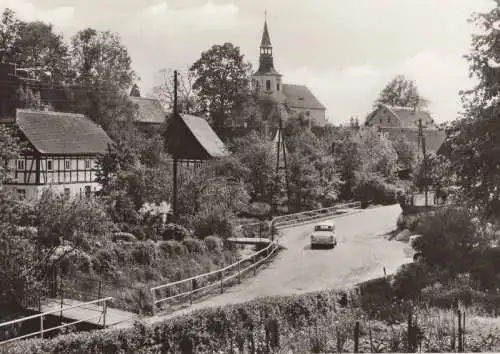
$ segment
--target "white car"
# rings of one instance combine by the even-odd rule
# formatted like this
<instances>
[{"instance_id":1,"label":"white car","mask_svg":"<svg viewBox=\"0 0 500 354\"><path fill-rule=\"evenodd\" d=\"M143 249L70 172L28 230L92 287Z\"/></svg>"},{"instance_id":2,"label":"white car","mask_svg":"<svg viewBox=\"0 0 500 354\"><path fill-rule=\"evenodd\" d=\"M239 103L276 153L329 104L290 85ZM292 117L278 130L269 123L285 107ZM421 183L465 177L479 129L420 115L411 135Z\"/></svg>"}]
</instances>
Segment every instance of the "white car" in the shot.
<instances>
[{"instance_id":1,"label":"white car","mask_svg":"<svg viewBox=\"0 0 500 354\"><path fill-rule=\"evenodd\" d=\"M321 246L333 248L337 245L337 241L335 235L335 224L331 221L326 221L317 224L314 226L314 230L310 236L310 241L311 249L314 249L316 247Z\"/></svg>"}]
</instances>

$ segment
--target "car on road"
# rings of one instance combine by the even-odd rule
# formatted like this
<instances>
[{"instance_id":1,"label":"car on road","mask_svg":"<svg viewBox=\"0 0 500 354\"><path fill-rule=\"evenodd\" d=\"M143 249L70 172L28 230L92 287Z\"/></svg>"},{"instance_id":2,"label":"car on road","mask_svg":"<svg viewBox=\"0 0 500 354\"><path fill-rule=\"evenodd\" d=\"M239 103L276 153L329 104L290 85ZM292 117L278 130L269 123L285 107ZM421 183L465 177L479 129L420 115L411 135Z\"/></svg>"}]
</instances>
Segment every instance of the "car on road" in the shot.
<instances>
[{"instance_id":1,"label":"car on road","mask_svg":"<svg viewBox=\"0 0 500 354\"><path fill-rule=\"evenodd\" d=\"M337 245L337 241L335 235L335 223L331 221L326 221L315 224L314 230L310 236L310 241L311 249L318 247L327 247L332 248Z\"/></svg>"}]
</instances>

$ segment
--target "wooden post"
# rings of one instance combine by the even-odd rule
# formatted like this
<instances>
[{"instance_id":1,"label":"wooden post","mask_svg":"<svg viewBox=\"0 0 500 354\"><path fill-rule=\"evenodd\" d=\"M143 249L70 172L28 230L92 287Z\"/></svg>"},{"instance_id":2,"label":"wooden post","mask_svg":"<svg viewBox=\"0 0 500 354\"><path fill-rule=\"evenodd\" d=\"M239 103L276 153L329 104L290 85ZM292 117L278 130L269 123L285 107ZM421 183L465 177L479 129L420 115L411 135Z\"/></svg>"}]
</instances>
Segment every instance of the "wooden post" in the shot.
<instances>
[{"instance_id":1,"label":"wooden post","mask_svg":"<svg viewBox=\"0 0 500 354\"><path fill-rule=\"evenodd\" d=\"M355 324L354 333L354 353L358 353L359 351L359 339L360 325L358 320Z\"/></svg>"},{"instance_id":2,"label":"wooden post","mask_svg":"<svg viewBox=\"0 0 500 354\"><path fill-rule=\"evenodd\" d=\"M191 306L193 302L192 296L193 298L193 293L195 285L194 282L196 280L192 279L190 283L191 283L191 290L189 294L189 298L190 304Z\"/></svg>"},{"instance_id":3,"label":"wooden post","mask_svg":"<svg viewBox=\"0 0 500 354\"><path fill-rule=\"evenodd\" d=\"M221 269L220 276L220 285L221 295L223 292L223 279L224 275L222 270Z\"/></svg>"},{"instance_id":4,"label":"wooden post","mask_svg":"<svg viewBox=\"0 0 500 354\"><path fill-rule=\"evenodd\" d=\"M255 254L252 258L253 265L254 275L255 277L256 273L256 257Z\"/></svg>"},{"instance_id":5,"label":"wooden post","mask_svg":"<svg viewBox=\"0 0 500 354\"><path fill-rule=\"evenodd\" d=\"M238 283L241 284L241 275L240 266L240 262L237 263L238 269Z\"/></svg>"},{"instance_id":6,"label":"wooden post","mask_svg":"<svg viewBox=\"0 0 500 354\"><path fill-rule=\"evenodd\" d=\"M42 340L43 338L43 333L44 329L43 322L43 314L40 318L40 333Z\"/></svg>"},{"instance_id":7,"label":"wooden post","mask_svg":"<svg viewBox=\"0 0 500 354\"><path fill-rule=\"evenodd\" d=\"M464 353L465 351L465 327L466 329L465 321L466 315L464 310L463 314L463 318L462 333L462 349Z\"/></svg>"},{"instance_id":8,"label":"wooden post","mask_svg":"<svg viewBox=\"0 0 500 354\"><path fill-rule=\"evenodd\" d=\"M104 301L103 308L103 328L107 327L106 326L106 322L107 306L107 301Z\"/></svg>"},{"instance_id":9,"label":"wooden post","mask_svg":"<svg viewBox=\"0 0 500 354\"><path fill-rule=\"evenodd\" d=\"M173 197L172 206L173 216L174 222L177 222L177 214L178 210L177 205L177 163L178 143L176 142L172 145L174 145L173 158ZM174 99L173 120L177 120L178 109L177 104L177 92L178 88L177 75L177 69L174 72ZM173 138L177 140L177 136Z\"/></svg>"},{"instance_id":10,"label":"wooden post","mask_svg":"<svg viewBox=\"0 0 500 354\"><path fill-rule=\"evenodd\" d=\"M463 352L462 341L462 320L461 311L459 310L457 311L458 319L458 352Z\"/></svg>"},{"instance_id":11,"label":"wooden post","mask_svg":"<svg viewBox=\"0 0 500 354\"><path fill-rule=\"evenodd\" d=\"M154 317L156 310L155 312L156 306L156 301L155 290L150 289L152 298L152 314Z\"/></svg>"},{"instance_id":12,"label":"wooden post","mask_svg":"<svg viewBox=\"0 0 500 354\"><path fill-rule=\"evenodd\" d=\"M59 288L60 296L60 321L62 325L63 311L63 288L62 275L60 275L60 290ZM57 282L57 279L56 280Z\"/></svg>"},{"instance_id":13,"label":"wooden post","mask_svg":"<svg viewBox=\"0 0 500 354\"><path fill-rule=\"evenodd\" d=\"M407 337L408 349L407 347L408 352L412 352L413 350L412 346L413 344L413 334L412 317L412 313L410 308L410 312L408 316L407 329Z\"/></svg>"}]
</instances>

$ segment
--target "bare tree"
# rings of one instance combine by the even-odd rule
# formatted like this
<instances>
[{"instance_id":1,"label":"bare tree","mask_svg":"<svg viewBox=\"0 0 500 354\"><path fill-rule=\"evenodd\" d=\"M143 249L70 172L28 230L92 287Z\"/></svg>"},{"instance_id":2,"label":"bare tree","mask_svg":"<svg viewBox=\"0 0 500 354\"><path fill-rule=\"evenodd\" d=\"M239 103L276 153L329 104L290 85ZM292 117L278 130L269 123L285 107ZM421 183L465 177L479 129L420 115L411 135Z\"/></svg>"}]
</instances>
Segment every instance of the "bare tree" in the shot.
<instances>
[{"instance_id":1,"label":"bare tree","mask_svg":"<svg viewBox=\"0 0 500 354\"><path fill-rule=\"evenodd\" d=\"M178 72L178 111L183 113L196 114L199 112L199 101L196 93L193 87L196 78L194 73L186 69ZM163 69L158 73L161 77L162 83L153 88L153 95L159 99L166 109L172 110L174 101L174 69Z\"/></svg>"}]
</instances>

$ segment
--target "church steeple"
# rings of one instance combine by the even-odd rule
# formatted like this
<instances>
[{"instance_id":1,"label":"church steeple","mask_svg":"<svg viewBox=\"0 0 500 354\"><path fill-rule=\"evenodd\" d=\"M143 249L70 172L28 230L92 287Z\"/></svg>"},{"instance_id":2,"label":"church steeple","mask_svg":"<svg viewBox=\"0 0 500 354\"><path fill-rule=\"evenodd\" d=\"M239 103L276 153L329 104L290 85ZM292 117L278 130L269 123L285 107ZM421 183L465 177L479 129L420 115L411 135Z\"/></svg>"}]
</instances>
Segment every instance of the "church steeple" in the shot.
<instances>
[{"instance_id":1,"label":"church steeple","mask_svg":"<svg viewBox=\"0 0 500 354\"><path fill-rule=\"evenodd\" d=\"M267 23L267 19L265 19L263 32L260 46L260 50L259 67L255 75L280 75L274 67L272 50L272 46L268 29Z\"/></svg>"},{"instance_id":2,"label":"church steeple","mask_svg":"<svg viewBox=\"0 0 500 354\"><path fill-rule=\"evenodd\" d=\"M267 24L267 20L265 20L263 33L261 43L261 50L262 48L266 48L268 47L272 49L272 47L268 30Z\"/></svg>"}]
</instances>

